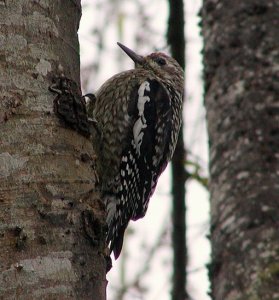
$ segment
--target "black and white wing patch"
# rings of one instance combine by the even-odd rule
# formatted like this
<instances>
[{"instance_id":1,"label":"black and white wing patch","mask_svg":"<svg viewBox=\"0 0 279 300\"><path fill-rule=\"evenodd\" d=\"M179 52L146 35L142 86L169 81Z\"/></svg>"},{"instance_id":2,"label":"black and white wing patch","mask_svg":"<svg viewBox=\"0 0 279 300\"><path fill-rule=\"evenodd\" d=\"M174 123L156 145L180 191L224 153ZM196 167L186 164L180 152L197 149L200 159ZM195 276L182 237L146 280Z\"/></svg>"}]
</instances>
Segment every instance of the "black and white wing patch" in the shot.
<instances>
[{"instance_id":1,"label":"black and white wing patch","mask_svg":"<svg viewBox=\"0 0 279 300\"><path fill-rule=\"evenodd\" d=\"M146 120L145 126L142 126L140 131L141 135L139 141L135 135L134 136L135 143L140 150L143 157L142 164L140 164L141 174L141 186L142 186L140 203L143 205L134 214L132 219L135 220L144 216L146 212L150 198L153 194L155 190L159 176L163 171L168 163L167 159L169 152L169 147L171 140L171 133L172 129L171 124L172 113L171 106L171 100L165 88L156 80L145 81L140 87L138 95L138 114L140 118L140 109L142 106L141 102L145 102L141 118L142 119ZM141 88L147 84L147 89L144 89L143 100L141 98ZM149 101L144 101L147 96ZM134 128L138 124L135 123Z\"/></svg>"},{"instance_id":2,"label":"black and white wing patch","mask_svg":"<svg viewBox=\"0 0 279 300\"><path fill-rule=\"evenodd\" d=\"M171 131L171 105L169 96L165 88L156 80L147 80L140 85L136 96L134 99L136 106L134 103L134 115L135 121L133 127L133 142L135 145L138 157L144 157L149 166L155 171L157 171L166 151L167 151L166 146L168 145Z\"/></svg>"},{"instance_id":3,"label":"black and white wing patch","mask_svg":"<svg viewBox=\"0 0 279 300\"><path fill-rule=\"evenodd\" d=\"M158 178L167 165L167 160L171 138L171 121L172 115L170 99L169 95L165 88L156 80L147 80L142 83L133 91L129 105L128 110L130 116L133 121L127 145L122 154L120 169L120 182L118 188L117 203L114 212L122 212L121 217L116 214L110 219L109 225L110 231L108 235L108 240L115 237L111 244L111 248L114 252L116 259L120 253L123 241L123 235L130 219L137 220L145 215L148 205L149 200L155 189ZM117 237L114 236L118 233Z\"/></svg>"}]
</instances>

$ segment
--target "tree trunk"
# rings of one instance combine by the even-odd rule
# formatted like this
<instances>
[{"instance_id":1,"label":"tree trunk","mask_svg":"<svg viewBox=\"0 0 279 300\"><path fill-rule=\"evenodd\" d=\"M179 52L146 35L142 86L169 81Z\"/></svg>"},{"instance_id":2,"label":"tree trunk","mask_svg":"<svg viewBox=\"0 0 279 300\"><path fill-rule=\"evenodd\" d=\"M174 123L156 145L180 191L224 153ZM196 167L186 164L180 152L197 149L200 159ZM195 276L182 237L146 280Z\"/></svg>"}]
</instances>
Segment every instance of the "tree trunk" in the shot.
<instances>
[{"instance_id":1,"label":"tree trunk","mask_svg":"<svg viewBox=\"0 0 279 300\"><path fill-rule=\"evenodd\" d=\"M172 230L173 256L173 263L172 296L172 300L183 300L188 299L187 288L187 263L188 259L186 241L186 214L185 183L187 179L185 168L186 155L183 137L183 123L182 125L173 157L171 166L172 170L172 193L173 197L172 220L173 229ZM169 14L167 38L171 50L171 54L179 63L185 71L185 44L184 21L184 5L183 0L169 0Z\"/></svg>"},{"instance_id":2,"label":"tree trunk","mask_svg":"<svg viewBox=\"0 0 279 300\"><path fill-rule=\"evenodd\" d=\"M279 4L277 0L218 1L204 0L202 11L203 22L205 77L205 102L206 106L210 147L210 168L212 263L209 269L212 286L212 299L221 300L243 299L263 300L278 299L279 291L278 277L279 273L279 183L278 179L279 169L279 45Z\"/></svg>"},{"instance_id":3,"label":"tree trunk","mask_svg":"<svg viewBox=\"0 0 279 300\"><path fill-rule=\"evenodd\" d=\"M0 2L0 18L1 22L0 51L1 92L0 97L0 260L0 299L105 299L106 282L105 278L104 237L103 231L104 209L95 190L97 177L94 171L94 153L90 141L75 132L64 127L53 113L53 101L56 96L47 90L53 77L63 74L79 83L79 48L77 34L81 13L80 0L64 1L46 1L5 0Z\"/></svg>"}]
</instances>

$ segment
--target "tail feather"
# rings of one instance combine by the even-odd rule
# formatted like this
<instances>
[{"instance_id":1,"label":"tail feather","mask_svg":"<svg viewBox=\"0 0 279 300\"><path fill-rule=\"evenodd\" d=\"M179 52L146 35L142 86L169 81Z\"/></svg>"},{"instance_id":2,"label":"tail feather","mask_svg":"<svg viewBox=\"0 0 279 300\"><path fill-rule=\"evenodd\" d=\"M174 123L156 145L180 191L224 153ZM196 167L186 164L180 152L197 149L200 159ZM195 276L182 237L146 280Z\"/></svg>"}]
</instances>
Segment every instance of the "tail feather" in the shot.
<instances>
[{"instance_id":1,"label":"tail feather","mask_svg":"<svg viewBox=\"0 0 279 300\"><path fill-rule=\"evenodd\" d=\"M111 252L113 251L115 259L116 261L119 256L121 252L123 244L124 236L125 231L127 226L121 226L119 229L118 234L111 242L110 248Z\"/></svg>"}]
</instances>

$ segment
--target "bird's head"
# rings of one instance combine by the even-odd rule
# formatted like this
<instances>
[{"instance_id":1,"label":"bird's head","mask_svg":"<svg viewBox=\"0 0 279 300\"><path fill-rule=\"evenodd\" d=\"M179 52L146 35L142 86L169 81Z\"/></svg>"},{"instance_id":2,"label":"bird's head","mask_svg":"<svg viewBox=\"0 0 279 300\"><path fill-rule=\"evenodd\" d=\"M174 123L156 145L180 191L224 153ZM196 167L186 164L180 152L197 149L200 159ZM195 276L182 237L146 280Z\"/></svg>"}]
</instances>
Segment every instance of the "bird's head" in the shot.
<instances>
[{"instance_id":1,"label":"bird's head","mask_svg":"<svg viewBox=\"0 0 279 300\"><path fill-rule=\"evenodd\" d=\"M184 90L184 73L182 69L176 60L169 56L163 53L159 52L152 53L146 56L142 56L137 54L133 51L120 43L117 43L120 47L135 63L135 68L142 68L150 71L157 77L166 82L170 84L175 84L179 89Z\"/></svg>"}]
</instances>

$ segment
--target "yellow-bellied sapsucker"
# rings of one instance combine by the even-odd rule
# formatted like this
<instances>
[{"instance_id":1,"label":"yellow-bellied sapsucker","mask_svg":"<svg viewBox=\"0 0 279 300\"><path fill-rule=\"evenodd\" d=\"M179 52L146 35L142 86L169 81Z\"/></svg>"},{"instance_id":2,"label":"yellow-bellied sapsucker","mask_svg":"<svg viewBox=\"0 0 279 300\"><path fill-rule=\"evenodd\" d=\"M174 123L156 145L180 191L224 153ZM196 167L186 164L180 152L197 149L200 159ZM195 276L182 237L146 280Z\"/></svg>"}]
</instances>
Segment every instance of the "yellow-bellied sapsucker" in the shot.
<instances>
[{"instance_id":1,"label":"yellow-bellied sapsucker","mask_svg":"<svg viewBox=\"0 0 279 300\"><path fill-rule=\"evenodd\" d=\"M135 63L135 69L122 72L114 76L104 83L95 95L96 99L93 114L102 133L102 148L99 154L100 170L103 184L102 189L107 209L107 221L108 227L107 242L110 243L110 248L114 253L115 259L119 256L122 247L124 232L130 220L137 220L145 215L150 198L154 192L159 177L166 167L174 152L182 119L182 108L184 85L184 76L183 71L177 62L172 58L162 53L153 53L145 57L138 55L122 44L117 43Z\"/></svg>"},{"instance_id":2,"label":"yellow-bellied sapsucker","mask_svg":"<svg viewBox=\"0 0 279 300\"><path fill-rule=\"evenodd\" d=\"M160 52L144 56L138 55L122 44L117 43L135 63L135 69L122 72L114 76L104 83L94 96L94 110L88 112L97 122L100 140L93 143L101 146L97 148L98 162L98 172L101 178L102 186L102 196L105 202L107 210L107 216L106 220L108 225L107 242L117 260L122 248L124 233L130 220L137 220L145 215L150 198L154 192L159 177L166 167L174 152L182 119L182 109L184 85L184 76L183 71L177 62L172 58ZM62 80L58 87L50 89L59 95L54 102L56 113L74 128L78 130L86 136L90 135L87 125L89 120L84 120L84 100L80 100L71 82Z\"/></svg>"}]
</instances>

